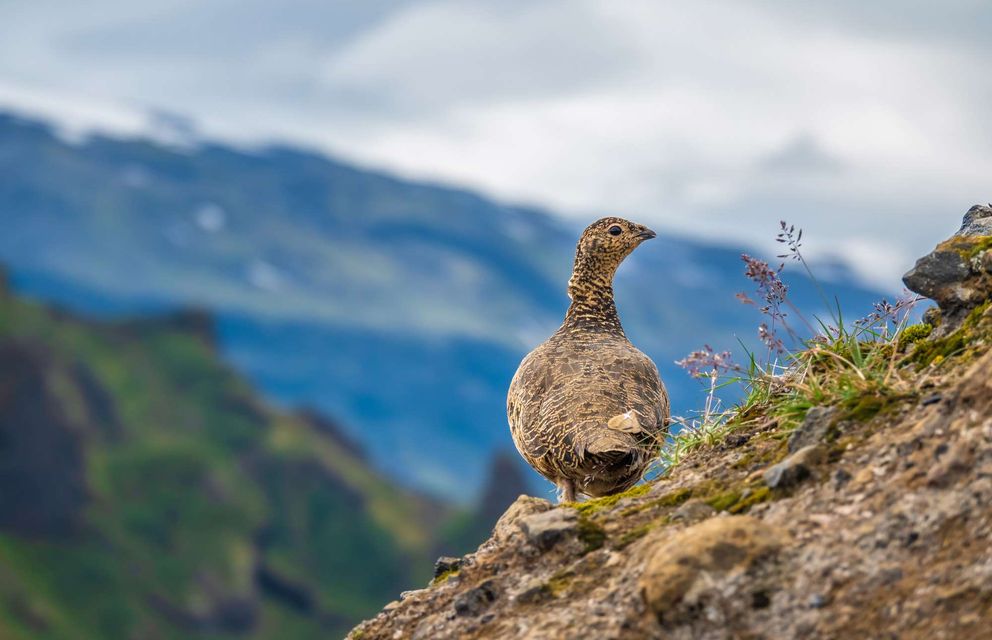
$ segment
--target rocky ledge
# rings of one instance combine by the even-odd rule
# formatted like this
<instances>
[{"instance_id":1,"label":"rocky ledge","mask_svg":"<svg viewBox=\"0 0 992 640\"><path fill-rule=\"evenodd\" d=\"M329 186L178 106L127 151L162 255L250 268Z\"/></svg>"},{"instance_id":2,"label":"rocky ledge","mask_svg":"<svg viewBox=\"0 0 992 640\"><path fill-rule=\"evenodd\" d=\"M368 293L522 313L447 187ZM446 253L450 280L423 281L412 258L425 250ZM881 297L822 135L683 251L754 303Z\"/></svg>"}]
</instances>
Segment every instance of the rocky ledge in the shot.
<instances>
[{"instance_id":1,"label":"rocky ledge","mask_svg":"<svg viewBox=\"0 0 992 640\"><path fill-rule=\"evenodd\" d=\"M891 358L910 384L907 391L810 409L798 426L773 413L749 415L715 445L697 449L667 476L621 495L553 508L547 501L521 496L500 519L490 539L468 557L444 559L430 587L407 593L351 632L350 639L391 638L825 638L888 637L977 638L987 633L992 615L992 351L991 270L992 256L992 207L977 207L970 210L961 233L940 245L907 276L907 284L937 301L941 308L901 339Z\"/></svg>"}]
</instances>

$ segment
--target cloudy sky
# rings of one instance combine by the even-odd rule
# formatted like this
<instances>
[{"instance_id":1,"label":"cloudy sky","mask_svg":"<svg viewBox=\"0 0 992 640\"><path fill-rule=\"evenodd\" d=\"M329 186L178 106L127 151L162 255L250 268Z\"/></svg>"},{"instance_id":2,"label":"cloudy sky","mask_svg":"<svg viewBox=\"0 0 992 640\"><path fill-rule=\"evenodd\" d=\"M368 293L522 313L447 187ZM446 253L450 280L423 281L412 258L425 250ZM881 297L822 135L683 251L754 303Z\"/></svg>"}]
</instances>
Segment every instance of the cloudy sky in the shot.
<instances>
[{"instance_id":1,"label":"cloudy sky","mask_svg":"<svg viewBox=\"0 0 992 640\"><path fill-rule=\"evenodd\" d=\"M992 200L992 6L987 0L794 2L766 0L488 0L363 0L359 2L240 0L64 0L0 1L0 105L56 117L73 131L92 126L124 132L143 131L152 112L188 116L204 135L249 144L277 140L300 142L363 164L476 188L502 199L540 203L579 220L610 213L729 243L758 242L765 246L782 217L806 228L810 253L847 258L865 278L892 289L913 259L953 230L970 204Z\"/></svg>"}]
</instances>

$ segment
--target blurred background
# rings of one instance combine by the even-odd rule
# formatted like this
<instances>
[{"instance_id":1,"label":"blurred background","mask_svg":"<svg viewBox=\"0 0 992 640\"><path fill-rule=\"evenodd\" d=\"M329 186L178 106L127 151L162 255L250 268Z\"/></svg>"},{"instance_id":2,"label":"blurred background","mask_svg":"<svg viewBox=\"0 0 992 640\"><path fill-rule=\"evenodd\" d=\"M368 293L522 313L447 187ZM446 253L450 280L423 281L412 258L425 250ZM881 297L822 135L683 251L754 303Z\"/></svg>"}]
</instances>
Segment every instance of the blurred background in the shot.
<instances>
[{"instance_id":1,"label":"blurred background","mask_svg":"<svg viewBox=\"0 0 992 640\"><path fill-rule=\"evenodd\" d=\"M970 204L992 200L992 8L982 0L857 2L521 0L367 0L361 3L239 0L58 1L0 2L0 638L334 638L405 590L424 586L436 555L473 550L519 492L551 498L552 488L524 467L513 450L505 420L505 390L520 358L556 328L568 305L565 289L575 242L584 225L606 214L650 224L660 235L625 262L617 277L618 305L628 336L657 361L679 414L700 407L704 390L673 362L705 343L737 352L757 344L758 313L734 298L748 288L740 253L776 260L779 219L804 228L803 250L821 282L851 317L866 314L877 299L899 295L901 273L955 227ZM809 280L787 267L794 301L811 315L828 313Z\"/></svg>"}]
</instances>

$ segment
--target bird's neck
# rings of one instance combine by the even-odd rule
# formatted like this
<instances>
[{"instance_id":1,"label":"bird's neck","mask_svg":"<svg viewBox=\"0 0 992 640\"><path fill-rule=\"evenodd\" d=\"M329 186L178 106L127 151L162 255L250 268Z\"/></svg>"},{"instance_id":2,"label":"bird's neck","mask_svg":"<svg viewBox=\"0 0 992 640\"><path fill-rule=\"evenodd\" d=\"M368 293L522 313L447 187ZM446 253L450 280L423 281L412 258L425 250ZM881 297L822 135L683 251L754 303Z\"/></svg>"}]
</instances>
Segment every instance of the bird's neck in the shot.
<instances>
[{"instance_id":1,"label":"bird's neck","mask_svg":"<svg viewBox=\"0 0 992 640\"><path fill-rule=\"evenodd\" d=\"M615 304L613 288L613 278L617 265L603 264L577 256L576 263L568 285L568 294L572 301L565 318L562 328L568 330L578 330L624 336Z\"/></svg>"}]
</instances>

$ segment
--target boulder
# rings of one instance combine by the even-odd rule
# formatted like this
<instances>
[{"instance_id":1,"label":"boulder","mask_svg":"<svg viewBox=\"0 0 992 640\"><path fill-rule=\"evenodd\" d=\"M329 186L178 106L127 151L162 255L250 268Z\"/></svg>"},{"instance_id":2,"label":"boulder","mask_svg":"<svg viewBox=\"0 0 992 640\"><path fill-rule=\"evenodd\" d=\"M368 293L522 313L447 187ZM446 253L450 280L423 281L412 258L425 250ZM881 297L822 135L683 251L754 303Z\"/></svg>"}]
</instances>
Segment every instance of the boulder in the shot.
<instances>
[{"instance_id":1,"label":"boulder","mask_svg":"<svg viewBox=\"0 0 992 640\"><path fill-rule=\"evenodd\" d=\"M652 551L640 580L641 593L648 608L664 624L683 620L698 610L700 601L706 598L706 593L725 578L745 572L753 565L769 557L788 541L787 533L751 516L741 515L711 518L671 536L660 538Z\"/></svg>"},{"instance_id":2,"label":"boulder","mask_svg":"<svg viewBox=\"0 0 992 640\"><path fill-rule=\"evenodd\" d=\"M494 528L492 537L494 541L504 541L520 531L520 522L529 516L550 510L552 506L549 501L524 495L520 495L510 506L498 520Z\"/></svg>"},{"instance_id":3,"label":"boulder","mask_svg":"<svg viewBox=\"0 0 992 640\"><path fill-rule=\"evenodd\" d=\"M814 467L824 459L825 451L821 445L810 445L799 450L765 471L762 477L767 486L774 489L787 488L798 484L812 476Z\"/></svg>"},{"instance_id":4,"label":"boulder","mask_svg":"<svg viewBox=\"0 0 992 640\"><path fill-rule=\"evenodd\" d=\"M830 427L836 413L836 407L821 407L817 406L809 409L802 423L791 435L788 440L788 449L790 453L794 453L805 447L818 444L825 440Z\"/></svg>"},{"instance_id":5,"label":"boulder","mask_svg":"<svg viewBox=\"0 0 992 640\"><path fill-rule=\"evenodd\" d=\"M577 532L579 524L577 513L571 509L560 508L527 517L521 521L520 525L531 544L544 551L549 550L567 535Z\"/></svg>"},{"instance_id":6,"label":"boulder","mask_svg":"<svg viewBox=\"0 0 992 640\"><path fill-rule=\"evenodd\" d=\"M940 308L942 320L941 332L945 334L956 329L970 310L992 297L992 205L975 205L966 214L961 227L955 235L941 243L931 252L919 259L914 267L904 275L903 280L908 289L935 301Z\"/></svg>"}]
</instances>

